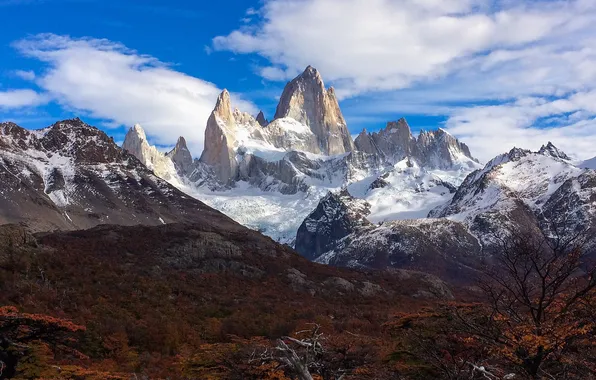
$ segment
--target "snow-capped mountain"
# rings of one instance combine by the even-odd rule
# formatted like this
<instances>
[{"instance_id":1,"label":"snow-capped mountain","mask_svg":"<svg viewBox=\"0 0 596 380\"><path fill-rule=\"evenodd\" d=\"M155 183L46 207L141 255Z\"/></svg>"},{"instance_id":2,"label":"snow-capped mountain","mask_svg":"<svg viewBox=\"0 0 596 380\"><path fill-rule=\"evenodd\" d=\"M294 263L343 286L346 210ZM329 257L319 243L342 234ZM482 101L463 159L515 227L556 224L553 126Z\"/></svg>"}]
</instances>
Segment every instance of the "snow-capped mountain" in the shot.
<instances>
[{"instance_id":1,"label":"snow-capped mountain","mask_svg":"<svg viewBox=\"0 0 596 380\"><path fill-rule=\"evenodd\" d=\"M273 120L268 122L261 111L256 118L233 108L228 91L222 92L208 121L205 133L205 149L198 160L186 155L184 160L176 159L172 153L164 154L148 146L144 133L138 126L131 129L123 146L159 175L189 194L202 200L236 220L279 241L292 244L301 223L329 191L337 191L347 186L352 194L371 203L371 220L375 222L426 216L430 210L450 200L457 187L471 171L480 167L466 146L444 130L422 132L416 139L405 119L389 123L383 131L371 134L364 132L353 142L332 88L327 89L318 71L309 66L303 73L286 85Z\"/></svg>"},{"instance_id":2,"label":"snow-capped mountain","mask_svg":"<svg viewBox=\"0 0 596 380\"><path fill-rule=\"evenodd\" d=\"M99 224L156 224L195 220L198 216L217 212L202 204L201 200L244 225L268 235L280 242L291 244L306 257L322 263L345 266L382 268L391 267L419 269L455 278L460 270L472 270L490 253L491 235L505 226L540 229L548 233L549 223L564 214L574 227L596 225L596 172L572 163L570 157L549 143L536 152L515 148L482 166L474 159L468 147L444 130L423 131L416 137L405 119L390 123L377 133L362 132L353 142L332 89L326 89L319 73L311 67L285 87L274 120L268 121L262 111L255 117L233 108L227 90L220 95L206 127L205 149L200 158L193 158L182 136L172 151L165 153L150 145L141 125L131 127L121 149L104 133L77 119L63 121L39 131L29 131L11 123L0 124L0 222L27 222L36 230L87 228Z\"/></svg>"},{"instance_id":3,"label":"snow-capped mountain","mask_svg":"<svg viewBox=\"0 0 596 380\"><path fill-rule=\"evenodd\" d=\"M396 221L374 224L369 221L371 206L368 202L354 198L345 189L336 193L330 193L322 199L316 209L304 220L297 233L296 250L308 258L320 263L338 266L376 268L380 269L393 268L409 268L437 274L453 280L471 271L482 262L482 250L478 240L468 230L464 224L446 219L417 219Z\"/></svg>"},{"instance_id":4,"label":"snow-capped mountain","mask_svg":"<svg viewBox=\"0 0 596 380\"><path fill-rule=\"evenodd\" d=\"M183 193L166 181L158 177L137 159L116 145L113 140L101 131L77 119L62 121L42 130L29 131L13 123L0 123L0 223L27 223L33 230L76 229L87 228L100 224L119 224L128 225L141 224L156 225L174 222L192 221L198 215L219 214L199 201ZM154 168L158 168L159 164L156 160Z\"/></svg>"},{"instance_id":5,"label":"snow-capped mountain","mask_svg":"<svg viewBox=\"0 0 596 380\"><path fill-rule=\"evenodd\" d=\"M577 224L591 225L594 214L594 200L591 195L594 190L593 171L579 168L571 163L567 155L549 143L536 152L516 148L491 160L484 168L469 175L462 184L450 202L432 211L428 216L435 217L444 217L464 223L487 244L490 244L490 234L508 225L541 228L547 228L546 224L553 223L556 216L573 215Z\"/></svg>"},{"instance_id":6,"label":"snow-capped mountain","mask_svg":"<svg viewBox=\"0 0 596 380\"><path fill-rule=\"evenodd\" d=\"M474 169L478 162L472 156L468 147L442 129L428 132L423 130L417 138L414 137L406 120L402 118L396 122L389 122L384 129L371 134L364 130L355 138L355 146L360 151L381 156L385 161L395 163L408 157L414 160L423 167L439 169L451 169L455 166Z\"/></svg>"},{"instance_id":7,"label":"snow-capped mountain","mask_svg":"<svg viewBox=\"0 0 596 380\"><path fill-rule=\"evenodd\" d=\"M536 152L516 148L492 160L483 168L468 175L450 200L431 211L428 216L409 220L387 220L374 225L374 206L366 201L354 198L347 189L327 195L304 221L297 232L296 248L300 253L319 263L343 266L377 268L409 268L433 273L452 280L466 277L494 253L494 239L509 228L526 231L542 231L547 236L575 233L586 228L596 228L596 171L583 169L573 165L567 155L549 143ZM372 192L388 186L387 180L393 173L389 172L371 185ZM445 186L438 182L435 187Z\"/></svg>"}]
</instances>

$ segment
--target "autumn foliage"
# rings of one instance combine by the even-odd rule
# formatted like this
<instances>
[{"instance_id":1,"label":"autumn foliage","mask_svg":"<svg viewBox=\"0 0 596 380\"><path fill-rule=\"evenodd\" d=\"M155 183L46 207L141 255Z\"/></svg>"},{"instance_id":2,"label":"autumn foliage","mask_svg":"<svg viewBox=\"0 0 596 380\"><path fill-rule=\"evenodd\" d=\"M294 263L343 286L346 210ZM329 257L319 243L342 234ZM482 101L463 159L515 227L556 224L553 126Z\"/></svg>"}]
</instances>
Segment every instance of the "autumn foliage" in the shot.
<instances>
[{"instance_id":1,"label":"autumn foliage","mask_svg":"<svg viewBox=\"0 0 596 380\"><path fill-rule=\"evenodd\" d=\"M313 264L261 237L256 237L242 231L225 234L211 226L166 226L159 228L102 227L89 231L38 235L0 251L0 305L0 352L0 358L5 364L3 376L14 378L102 379L299 379L301 364L313 379L335 380L376 379L593 379L596 371L594 270L590 264L589 247L580 239L553 245L551 240L525 236L504 238L495 258L483 271L482 281L472 287L456 289L456 300L412 297L421 284L412 279L399 281L389 273L353 271ZM353 284L377 283L384 291L368 294L325 285L329 278L340 278ZM304 282L295 282L295 273L303 273Z\"/></svg>"},{"instance_id":2,"label":"autumn foliage","mask_svg":"<svg viewBox=\"0 0 596 380\"><path fill-rule=\"evenodd\" d=\"M74 348L76 341L74 337L78 333L85 331L85 327L73 323L67 320L56 318L50 316L38 314L20 313L16 307L6 306L0 308L0 378L13 378L17 373L26 377L41 377L44 369L38 364L45 362L55 353L67 354L77 359L86 359L86 356Z\"/></svg>"}]
</instances>

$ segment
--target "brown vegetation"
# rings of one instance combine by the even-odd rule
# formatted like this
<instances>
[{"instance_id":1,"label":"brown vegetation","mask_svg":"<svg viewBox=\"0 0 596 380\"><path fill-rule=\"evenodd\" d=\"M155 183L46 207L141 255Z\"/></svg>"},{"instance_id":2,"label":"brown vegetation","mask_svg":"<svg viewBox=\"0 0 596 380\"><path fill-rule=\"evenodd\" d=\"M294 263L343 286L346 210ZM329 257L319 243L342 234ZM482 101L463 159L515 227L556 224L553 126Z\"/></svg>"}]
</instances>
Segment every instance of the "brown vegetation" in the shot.
<instances>
[{"instance_id":1,"label":"brown vegetation","mask_svg":"<svg viewBox=\"0 0 596 380\"><path fill-rule=\"evenodd\" d=\"M476 291L457 294L454 302L441 282L415 273L361 272L312 264L289 250L249 230L204 224L151 227L102 226L93 230L32 236L15 227L6 228L9 237L0 242L0 304L8 306L1 309L0 326L3 339L26 345L21 351L10 351L3 345L0 360L14 353L14 378L100 379L111 378L267 379L585 379L596 378L594 336L595 276L586 256L590 249L585 232L566 240L534 235L511 234L501 239L500 251ZM24 332L40 326L44 327L34 341L18 342ZM7 321L19 321L6 331Z\"/></svg>"}]
</instances>

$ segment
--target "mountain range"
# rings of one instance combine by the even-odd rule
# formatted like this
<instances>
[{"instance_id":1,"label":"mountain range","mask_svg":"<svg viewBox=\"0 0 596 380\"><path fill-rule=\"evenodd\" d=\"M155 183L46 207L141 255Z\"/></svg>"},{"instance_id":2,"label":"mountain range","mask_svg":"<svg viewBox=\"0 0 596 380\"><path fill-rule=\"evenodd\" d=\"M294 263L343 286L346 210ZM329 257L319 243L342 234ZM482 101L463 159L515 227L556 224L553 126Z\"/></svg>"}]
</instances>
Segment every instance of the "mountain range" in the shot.
<instances>
[{"instance_id":1,"label":"mountain range","mask_svg":"<svg viewBox=\"0 0 596 380\"><path fill-rule=\"evenodd\" d=\"M326 88L319 72L311 66L285 86L273 119L269 122L261 111L256 117L233 108L228 91L222 91L205 128L205 148L200 158L193 158L182 136L172 151L165 153L152 146L140 124L130 128L121 148L103 132L77 119L62 121L42 130L29 131L11 123L0 124L1 192L0 223L24 222L36 231L82 229L102 224L153 225L193 221L206 215L221 216L215 209L238 222L293 247L304 256L320 263L363 268L405 268L425 271L456 279L460 270L472 270L491 253L491 236L506 226L533 228L547 232L556 215L570 214L576 227L595 224L596 172L574 162L549 142L536 152L515 148L482 166L473 156L468 146L441 128L414 135L406 120L402 118L371 134L364 130L352 140L333 88Z\"/></svg>"},{"instance_id":2,"label":"mountain range","mask_svg":"<svg viewBox=\"0 0 596 380\"><path fill-rule=\"evenodd\" d=\"M433 323L454 319L443 310L458 305L475 310L482 309L484 295L474 281L498 255L498 240L511 231L531 231L550 237L593 235L596 224L596 172L589 161L578 164L548 141L538 152L515 148L481 165L467 145L442 129L414 134L405 118L390 122L376 133L362 132L352 140L333 89L325 87L320 74L312 66L286 86L272 121L261 112L256 117L233 108L228 91L222 92L206 125L204 153L195 159L181 136L172 150L164 153L151 144L141 125L131 127L121 147L105 133L79 119L63 120L41 130L26 130L13 123L0 123L0 322L19 339L26 335L15 320L49 331L48 340L13 344L2 335L0 377L91 379L168 378L231 379L285 378L293 369L268 360L289 345L300 351L313 347L299 335L311 331L324 347L308 370L330 379L438 378L436 368L425 363L451 352ZM482 342L470 347L455 333L455 347L481 352ZM62 340L54 327L72 329L77 333ZM441 351L430 351L422 339ZM56 341L69 349L58 352ZM579 283L569 277L571 287Z\"/></svg>"}]
</instances>

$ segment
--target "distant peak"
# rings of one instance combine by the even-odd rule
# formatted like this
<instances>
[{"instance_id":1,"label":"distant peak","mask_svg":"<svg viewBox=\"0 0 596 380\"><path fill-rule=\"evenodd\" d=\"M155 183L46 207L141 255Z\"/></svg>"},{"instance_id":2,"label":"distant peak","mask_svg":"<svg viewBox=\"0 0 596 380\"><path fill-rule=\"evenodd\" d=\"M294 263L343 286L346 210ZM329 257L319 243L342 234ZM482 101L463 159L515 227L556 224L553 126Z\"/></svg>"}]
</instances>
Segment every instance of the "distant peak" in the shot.
<instances>
[{"instance_id":1,"label":"distant peak","mask_svg":"<svg viewBox=\"0 0 596 380\"><path fill-rule=\"evenodd\" d=\"M570 160L570 157L562 151L556 147L553 143L549 141L547 144L542 146L538 153L542 155L550 156L554 158L557 158L565 160Z\"/></svg>"},{"instance_id":2,"label":"distant peak","mask_svg":"<svg viewBox=\"0 0 596 380\"><path fill-rule=\"evenodd\" d=\"M187 144L185 138L182 136L181 135L178 139L176 144L176 148L187 148Z\"/></svg>"},{"instance_id":3,"label":"distant peak","mask_svg":"<svg viewBox=\"0 0 596 380\"><path fill-rule=\"evenodd\" d=\"M214 109L214 113L218 115L222 119L229 123L233 122L234 118L231 103L231 98L230 94L227 89L224 89L218 97L215 108Z\"/></svg>"},{"instance_id":4,"label":"distant peak","mask_svg":"<svg viewBox=\"0 0 596 380\"><path fill-rule=\"evenodd\" d=\"M193 159L191 154L187 147L185 137L180 136L174 149L167 153L166 156L170 158L175 165L178 172L182 175L189 175L192 171L192 167Z\"/></svg>"},{"instance_id":5,"label":"distant peak","mask_svg":"<svg viewBox=\"0 0 596 380\"><path fill-rule=\"evenodd\" d=\"M323 84L322 76L321 75L317 69L309 65L304 71L303 73L298 76L295 80L304 80L313 81L318 83Z\"/></svg>"},{"instance_id":6,"label":"distant peak","mask_svg":"<svg viewBox=\"0 0 596 380\"><path fill-rule=\"evenodd\" d=\"M75 117L77 118L67 119L57 122L52 126L60 128L68 126L83 127L92 127L88 125L78 117Z\"/></svg>"},{"instance_id":7,"label":"distant peak","mask_svg":"<svg viewBox=\"0 0 596 380\"><path fill-rule=\"evenodd\" d=\"M220 94L218 97L216 105L216 108L227 104L231 104L230 95L229 91L226 89L224 89Z\"/></svg>"},{"instance_id":8,"label":"distant peak","mask_svg":"<svg viewBox=\"0 0 596 380\"><path fill-rule=\"evenodd\" d=\"M266 127L269 123L264 114L262 110L257 114L256 120L262 127Z\"/></svg>"},{"instance_id":9,"label":"distant peak","mask_svg":"<svg viewBox=\"0 0 596 380\"><path fill-rule=\"evenodd\" d=\"M410 127L405 118L401 118L396 121L392 121L387 123L386 130L398 129L399 130L405 130L410 131Z\"/></svg>"},{"instance_id":10,"label":"distant peak","mask_svg":"<svg viewBox=\"0 0 596 380\"><path fill-rule=\"evenodd\" d=\"M312 66L310 65L308 65L304 71L304 74L314 75L318 75L318 70Z\"/></svg>"},{"instance_id":11,"label":"distant peak","mask_svg":"<svg viewBox=\"0 0 596 380\"><path fill-rule=\"evenodd\" d=\"M508 154L509 158L513 160L516 159L527 156L530 152L531 153L529 150L525 150L521 148L519 148L515 147L511 149Z\"/></svg>"},{"instance_id":12,"label":"distant peak","mask_svg":"<svg viewBox=\"0 0 596 380\"><path fill-rule=\"evenodd\" d=\"M134 134L141 140L147 140L146 134L144 130L141 125L137 123L130 129L129 134Z\"/></svg>"}]
</instances>

